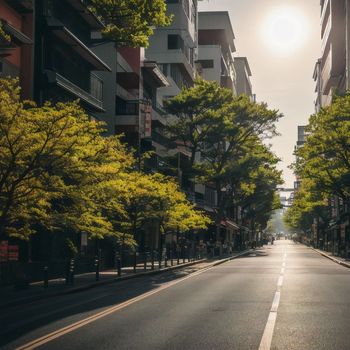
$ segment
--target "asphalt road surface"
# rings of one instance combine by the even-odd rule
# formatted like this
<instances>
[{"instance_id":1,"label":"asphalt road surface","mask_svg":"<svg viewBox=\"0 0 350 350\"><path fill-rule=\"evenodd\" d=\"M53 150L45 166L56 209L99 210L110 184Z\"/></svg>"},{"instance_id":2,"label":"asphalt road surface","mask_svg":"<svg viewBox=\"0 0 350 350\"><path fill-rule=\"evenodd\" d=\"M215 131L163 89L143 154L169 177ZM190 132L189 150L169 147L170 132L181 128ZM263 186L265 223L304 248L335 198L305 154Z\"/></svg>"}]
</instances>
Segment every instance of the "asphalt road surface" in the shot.
<instances>
[{"instance_id":1,"label":"asphalt road surface","mask_svg":"<svg viewBox=\"0 0 350 350\"><path fill-rule=\"evenodd\" d=\"M117 283L70 295L62 296L0 311L0 349L102 349L144 350L171 349L266 350L270 349L291 350L350 350L350 269L338 265L308 248L289 241L276 241L275 245L266 247L246 256L204 271L197 272L195 268Z\"/></svg>"}]
</instances>

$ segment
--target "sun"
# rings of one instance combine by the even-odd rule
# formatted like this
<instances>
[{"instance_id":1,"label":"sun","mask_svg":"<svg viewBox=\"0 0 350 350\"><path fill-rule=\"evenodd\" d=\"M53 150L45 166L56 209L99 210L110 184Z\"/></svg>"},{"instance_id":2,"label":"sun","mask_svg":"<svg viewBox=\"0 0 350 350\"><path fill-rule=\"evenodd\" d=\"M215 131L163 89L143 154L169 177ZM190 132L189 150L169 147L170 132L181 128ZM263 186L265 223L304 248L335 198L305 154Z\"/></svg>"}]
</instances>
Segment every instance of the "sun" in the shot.
<instances>
[{"instance_id":1,"label":"sun","mask_svg":"<svg viewBox=\"0 0 350 350\"><path fill-rule=\"evenodd\" d=\"M262 33L264 42L274 53L285 54L291 53L304 46L308 35L308 27L306 19L302 12L295 8L283 6L273 10L266 16L261 33Z\"/></svg>"}]
</instances>

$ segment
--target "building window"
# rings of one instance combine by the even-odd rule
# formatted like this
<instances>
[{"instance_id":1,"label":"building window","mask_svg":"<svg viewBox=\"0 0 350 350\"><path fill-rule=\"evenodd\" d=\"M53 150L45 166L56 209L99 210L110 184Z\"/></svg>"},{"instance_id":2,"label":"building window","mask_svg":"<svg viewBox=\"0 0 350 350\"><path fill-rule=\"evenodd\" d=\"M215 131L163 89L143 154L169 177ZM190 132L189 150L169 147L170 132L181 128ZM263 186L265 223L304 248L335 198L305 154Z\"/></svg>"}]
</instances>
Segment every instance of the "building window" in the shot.
<instances>
[{"instance_id":1,"label":"building window","mask_svg":"<svg viewBox=\"0 0 350 350\"><path fill-rule=\"evenodd\" d=\"M214 60L199 60L199 62L201 65L203 69L207 69L214 68Z\"/></svg>"},{"instance_id":2,"label":"building window","mask_svg":"<svg viewBox=\"0 0 350 350\"><path fill-rule=\"evenodd\" d=\"M182 88L183 84L183 76L181 72L181 71L177 65L173 64L171 64L170 69L170 75L173 80L180 89Z\"/></svg>"},{"instance_id":3,"label":"building window","mask_svg":"<svg viewBox=\"0 0 350 350\"><path fill-rule=\"evenodd\" d=\"M179 35L169 34L168 37L168 48L169 50L176 49L182 49L183 47L183 41L181 37Z\"/></svg>"},{"instance_id":4,"label":"building window","mask_svg":"<svg viewBox=\"0 0 350 350\"><path fill-rule=\"evenodd\" d=\"M159 67L165 76L169 76L169 64L158 64Z\"/></svg>"},{"instance_id":5,"label":"building window","mask_svg":"<svg viewBox=\"0 0 350 350\"><path fill-rule=\"evenodd\" d=\"M139 106L138 102L132 101L127 101L117 96L116 99L116 115L138 115L139 113Z\"/></svg>"}]
</instances>

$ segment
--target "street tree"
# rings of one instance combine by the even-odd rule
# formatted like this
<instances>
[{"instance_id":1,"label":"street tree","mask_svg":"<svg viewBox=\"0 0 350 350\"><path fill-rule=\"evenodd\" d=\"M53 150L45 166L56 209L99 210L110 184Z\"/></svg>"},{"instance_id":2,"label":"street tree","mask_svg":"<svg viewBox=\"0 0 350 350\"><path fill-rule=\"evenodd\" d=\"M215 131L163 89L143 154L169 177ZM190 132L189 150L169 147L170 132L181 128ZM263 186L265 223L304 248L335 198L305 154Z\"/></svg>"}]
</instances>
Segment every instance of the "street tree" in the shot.
<instances>
[{"instance_id":1,"label":"street tree","mask_svg":"<svg viewBox=\"0 0 350 350\"><path fill-rule=\"evenodd\" d=\"M310 117L309 124L307 128L308 136L305 145L296 151L297 161L294 167L297 174L303 179L309 179L313 182L315 190L325 195L336 195L347 201L350 197L350 93L346 93L345 96L335 96L333 103L329 106L325 107L317 114Z\"/></svg>"},{"instance_id":2,"label":"street tree","mask_svg":"<svg viewBox=\"0 0 350 350\"><path fill-rule=\"evenodd\" d=\"M147 47L149 43L149 38L154 32L154 28L169 25L172 17L166 14L166 4L165 0L88 0L91 10L101 19L105 26L102 34L105 39L115 41L120 46Z\"/></svg>"},{"instance_id":3,"label":"street tree","mask_svg":"<svg viewBox=\"0 0 350 350\"><path fill-rule=\"evenodd\" d=\"M265 145L259 138L254 137L250 139L250 143L247 143L246 147L249 147L244 156L237 163L233 162L232 167L229 173L229 177L232 190L235 195L233 198L235 205L239 205L247 218L250 220L252 231L261 230L265 229L271 214L274 210L281 208L279 197L277 193L277 187L283 183L282 174L276 167L280 159L271 151L269 146Z\"/></svg>"},{"instance_id":4,"label":"street tree","mask_svg":"<svg viewBox=\"0 0 350 350\"><path fill-rule=\"evenodd\" d=\"M296 191L292 205L286 211L283 218L284 222L291 228L300 233L307 234L312 228L315 223L316 225L317 242L324 233L325 228L328 226L330 219L328 207L328 199L320 192L316 190L315 185L311 179L304 179L301 184L300 188Z\"/></svg>"},{"instance_id":5,"label":"street tree","mask_svg":"<svg viewBox=\"0 0 350 350\"><path fill-rule=\"evenodd\" d=\"M231 179L230 172L235 168L239 170L242 166L241 161L254 150L257 145L260 146L261 141L277 135L275 124L281 116L277 111L268 109L266 104L258 104L250 101L249 96L240 96L234 98L232 103L222 107L220 112L221 117L214 127L211 128L206 139L206 144L201 156L202 161L196 165L202 172L201 177L202 181L206 182L213 183L217 192L217 200L218 204L217 215L217 228L223 218L226 205L227 191L221 191L229 186L232 188L230 184ZM276 161L271 157L272 164Z\"/></svg>"},{"instance_id":6,"label":"street tree","mask_svg":"<svg viewBox=\"0 0 350 350\"><path fill-rule=\"evenodd\" d=\"M139 241L141 230L143 230L150 224L156 224L160 235L179 229L183 232L191 230L197 230L206 228L210 221L204 214L194 208L194 206L187 200L185 195L180 189L177 183L171 179L159 174L142 175L138 172L133 172L126 175L126 178L121 185L116 186L118 197L122 202L124 207L124 215L120 217L120 225L123 232L128 232L135 240Z\"/></svg>"},{"instance_id":7,"label":"street tree","mask_svg":"<svg viewBox=\"0 0 350 350\"><path fill-rule=\"evenodd\" d=\"M102 203L109 203L102 195L101 187L105 186L111 178L118 176L132 165L133 159L125 150L118 138L105 138L101 136L102 124L90 120L77 103L60 103L56 105L46 104L42 107L37 107L33 102L20 102L20 91L17 81L9 79L0 79L0 238L11 236L26 239L37 230L37 225L44 226L50 230L63 230L77 232L86 231L92 236L100 238L114 233L112 225L104 214Z\"/></svg>"},{"instance_id":8,"label":"street tree","mask_svg":"<svg viewBox=\"0 0 350 350\"><path fill-rule=\"evenodd\" d=\"M208 134L210 131L221 118L221 108L233 102L232 91L222 88L215 82L209 82L201 79L197 79L193 87L187 88L183 88L179 94L165 102L165 108L168 113L176 117L169 121L169 125L167 126L167 130L174 141L178 141L180 145L189 149L191 154L190 161L192 169L195 161L196 154L202 150L207 140Z\"/></svg>"},{"instance_id":9,"label":"street tree","mask_svg":"<svg viewBox=\"0 0 350 350\"><path fill-rule=\"evenodd\" d=\"M217 191L217 209L216 222L218 229L223 218L228 199L233 193L230 181L230 174L235 167L239 172L243 164L241 162L254 147L248 147L252 140L261 140L270 138L277 135L275 124L282 115L277 111L268 109L266 104L252 102L249 97L244 95L237 97L233 96L232 91L222 88L216 82L206 82L202 80L197 80L194 87L184 88L180 94L166 102L167 111L175 117L168 128L171 136L190 151L191 157L192 176L196 175L197 182L212 184ZM197 153L201 154L200 161L196 160Z\"/></svg>"}]
</instances>

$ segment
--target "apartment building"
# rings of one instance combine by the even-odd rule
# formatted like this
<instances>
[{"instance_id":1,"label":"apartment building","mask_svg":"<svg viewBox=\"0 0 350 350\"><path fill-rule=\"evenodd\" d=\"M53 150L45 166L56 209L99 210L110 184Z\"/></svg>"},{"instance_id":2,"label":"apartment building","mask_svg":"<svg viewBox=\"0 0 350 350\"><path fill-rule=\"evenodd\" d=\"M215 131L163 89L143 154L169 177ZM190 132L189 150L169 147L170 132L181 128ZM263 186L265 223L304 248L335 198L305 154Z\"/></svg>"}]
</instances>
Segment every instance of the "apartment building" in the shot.
<instances>
[{"instance_id":1,"label":"apartment building","mask_svg":"<svg viewBox=\"0 0 350 350\"><path fill-rule=\"evenodd\" d=\"M237 95L239 95L243 94L248 95L254 102L255 100L255 96L253 93L251 79L252 74L247 57L235 57L234 61L234 65L236 73L236 87Z\"/></svg>"},{"instance_id":2,"label":"apartment building","mask_svg":"<svg viewBox=\"0 0 350 350\"><path fill-rule=\"evenodd\" d=\"M316 85L315 88L316 95L315 106L315 111L319 112L321 108L330 105L335 93L343 93L350 88L350 0L320 0L321 12L321 37L322 41L320 58L316 61L313 77ZM348 203L344 203L342 199L336 196L330 196L328 205L330 222L328 228L319 230L319 218L315 217L312 228L313 238L317 247L331 251L336 255L341 255L347 257L350 255L350 227L348 217L349 208Z\"/></svg>"},{"instance_id":3,"label":"apartment building","mask_svg":"<svg viewBox=\"0 0 350 350\"><path fill-rule=\"evenodd\" d=\"M104 111L103 100L103 82L93 71L111 71L110 67L90 49L91 43L91 33L103 30L103 25L100 21L87 7L82 1L76 0L35 1L35 62L34 79L35 99L41 103L47 100L57 101L62 100L80 99L82 105L91 115Z\"/></svg>"},{"instance_id":4,"label":"apartment building","mask_svg":"<svg viewBox=\"0 0 350 350\"><path fill-rule=\"evenodd\" d=\"M162 28L157 28L154 35L150 39L150 44L146 51L146 55L147 59L157 62L170 83L168 87L159 90L159 97L160 101L178 94L183 86L189 87L193 84L196 73L196 67L195 62L198 56L198 15L197 0L167 0L167 13L173 15L173 20L170 26Z\"/></svg>"},{"instance_id":5,"label":"apartment building","mask_svg":"<svg viewBox=\"0 0 350 350\"><path fill-rule=\"evenodd\" d=\"M166 77L170 85L158 89L157 94L157 104L160 111L165 100L177 95L183 87L189 87L193 85L196 75L196 62L198 55L198 0L167 0L167 13L173 16L172 24L167 27L157 28L154 34L150 39L150 44L145 53L147 60L156 62L163 73ZM159 153L158 162L159 170L166 173L177 175L182 186L187 189L191 186L184 170L186 167L190 154L185 148L171 143L167 138L164 127L169 119L169 115L168 118L159 118L155 130L155 135L159 141L157 147Z\"/></svg>"},{"instance_id":6,"label":"apartment building","mask_svg":"<svg viewBox=\"0 0 350 350\"><path fill-rule=\"evenodd\" d=\"M228 11L222 12L199 12L199 23L198 28L199 48L198 61L201 67L201 75L203 79L210 81L215 81L221 86L232 90L235 95L237 95L236 78L236 71L234 65L234 59L233 54L236 50L235 43L234 44L235 37Z\"/></svg>"},{"instance_id":7,"label":"apartment building","mask_svg":"<svg viewBox=\"0 0 350 350\"><path fill-rule=\"evenodd\" d=\"M350 76L349 72L350 62L350 0L321 0L321 37L322 41L321 48L321 57L316 63L314 73L314 79L316 83L316 89L317 97L315 103L316 112L323 106L327 106L331 103L334 92L343 92L350 88Z\"/></svg>"},{"instance_id":8,"label":"apartment building","mask_svg":"<svg viewBox=\"0 0 350 350\"><path fill-rule=\"evenodd\" d=\"M158 126L165 123L163 114L157 101L157 93L158 89L169 85L166 78L155 62L146 60L144 53L144 49L123 48L118 50L116 113L116 120L115 133L125 133L127 143L133 146L141 152L148 151L156 151L151 161L154 168L157 168L157 156L161 157L167 151L167 142L162 139L162 135L158 131Z\"/></svg>"},{"instance_id":9,"label":"apartment building","mask_svg":"<svg viewBox=\"0 0 350 350\"><path fill-rule=\"evenodd\" d=\"M5 76L18 77L22 88L22 97L27 99L32 97L32 85L33 45L33 16L31 6L25 1L10 1L0 0L0 24L7 37L0 37L0 76Z\"/></svg>"},{"instance_id":10,"label":"apartment building","mask_svg":"<svg viewBox=\"0 0 350 350\"><path fill-rule=\"evenodd\" d=\"M82 1L78 0L0 0L0 15L3 27L11 37L10 47L6 47L7 52L2 54L1 58L3 75L19 76L22 89L26 97L33 98L37 103L42 104L48 100L54 102L80 99L81 104L92 117L96 113L105 111L103 104L103 82L93 71L111 71L110 67L90 49L91 43L91 33L102 30L104 26Z\"/></svg>"}]
</instances>

